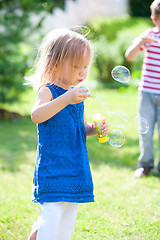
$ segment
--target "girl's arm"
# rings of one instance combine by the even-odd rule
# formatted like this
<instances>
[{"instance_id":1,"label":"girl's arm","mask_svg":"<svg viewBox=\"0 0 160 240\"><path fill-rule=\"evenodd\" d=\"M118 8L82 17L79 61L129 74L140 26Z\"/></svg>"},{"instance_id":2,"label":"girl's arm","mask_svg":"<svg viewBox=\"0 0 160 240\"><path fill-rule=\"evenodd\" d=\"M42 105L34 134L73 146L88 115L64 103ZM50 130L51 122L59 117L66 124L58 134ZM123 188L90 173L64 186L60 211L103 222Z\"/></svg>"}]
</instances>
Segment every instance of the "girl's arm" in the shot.
<instances>
[{"instance_id":1,"label":"girl's arm","mask_svg":"<svg viewBox=\"0 0 160 240\"><path fill-rule=\"evenodd\" d=\"M83 101L88 97L91 95L86 92L90 91L88 89L76 88L71 89L57 98L55 99L53 99L52 94L49 88L47 87L41 87L37 95L36 101L33 107L31 114L31 118L34 123L39 123L43 122L47 120L53 116L64 108L69 104L75 104Z\"/></svg>"},{"instance_id":2,"label":"girl's arm","mask_svg":"<svg viewBox=\"0 0 160 240\"><path fill-rule=\"evenodd\" d=\"M143 45L152 41L150 35L146 34L147 35L140 35L134 42L126 51L125 56L128 61L133 61L139 54L141 50L141 48Z\"/></svg>"},{"instance_id":3,"label":"girl's arm","mask_svg":"<svg viewBox=\"0 0 160 240\"><path fill-rule=\"evenodd\" d=\"M130 46L127 50L125 54L126 59L129 61L133 61L139 54L141 50L140 50L142 46L144 43L142 39L138 39L138 41L137 41Z\"/></svg>"},{"instance_id":4,"label":"girl's arm","mask_svg":"<svg viewBox=\"0 0 160 240\"><path fill-rule=\"evenodd\" d=\"M94 124L91 124L86 121L84 121L86 133L87 136L92 136L97 135L97 134Z\"/></svg>"},{"instance_id":5,"label":"girl's arm","mask_svg":"<svg viewBox=\"0 0 160 240\"><path fill-rule=\"evenodd\" d=\"M86 131L86 135L88 136L92 136L97 135L96 128L95 129L95 124L91 124L86 121L85 114L84 115L84 122ZM103 135L106 135L109 130L109 128L107 122L106 123L105 119L103 119L102 131Z\"/></svg>"}]
</instances>

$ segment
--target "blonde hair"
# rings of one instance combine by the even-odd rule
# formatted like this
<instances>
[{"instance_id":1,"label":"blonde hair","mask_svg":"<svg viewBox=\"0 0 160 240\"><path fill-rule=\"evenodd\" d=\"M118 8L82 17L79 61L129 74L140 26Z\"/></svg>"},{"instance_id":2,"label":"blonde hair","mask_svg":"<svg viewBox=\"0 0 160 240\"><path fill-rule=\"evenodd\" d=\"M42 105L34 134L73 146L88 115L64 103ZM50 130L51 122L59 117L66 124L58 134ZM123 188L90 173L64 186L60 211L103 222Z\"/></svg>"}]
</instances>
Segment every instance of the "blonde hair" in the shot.
<instances>
[{"instance_id":1,"label":"blonde hair","mask_svg":"<svg viewBox=\"0 0 160 240\"><path fill-rule=\"evenodd\" d=\"M59 29L49 32L44 38L39 48L34 69L35 69L35 73L29 77L26 77L26 80L33 85L33 86L36 90L39 86L44 85L47 83L53 83L54 76L55 70L56 68L56 74L60 75L61 70L63 70L63 65L65 61L66 60L70 61L71 66L73 67L75 61L79 61L79 62L83 61L83 57L85 52L89 53L90 58L92 58L92 50L90 42L82 35L78 33L71 30L65 29Z\"/></svg>"},{"instance_id":2,"label":"blonde hair","mask_svg":"<svg viewBox=\"0 0 160 240\"><path fill-rule=\"evenodd\" d=\"M153 18L157 18L158 15L159 17L160 13L160 0L154 0L150 6L151 12L151 17Z\"/></svg>"}]
</instances>

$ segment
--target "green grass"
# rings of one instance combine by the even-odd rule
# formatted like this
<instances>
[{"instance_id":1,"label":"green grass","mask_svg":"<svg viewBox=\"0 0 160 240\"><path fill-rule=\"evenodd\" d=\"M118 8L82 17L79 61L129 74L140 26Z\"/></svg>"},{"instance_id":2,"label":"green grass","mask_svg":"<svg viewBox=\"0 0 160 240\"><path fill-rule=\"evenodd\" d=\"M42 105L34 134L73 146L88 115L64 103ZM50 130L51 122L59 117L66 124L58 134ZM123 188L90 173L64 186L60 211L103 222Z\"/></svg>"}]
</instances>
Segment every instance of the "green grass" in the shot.
<instances>
[{"instance_id":1,"label":"green grass","mask_svg":"<svg viewBox=\"0 0 160 240\"><path fill-rule=\"evenodd\" d=\"M99 91L99 96L110 104L110 108L114 111L119 110L129 115L129 121L123 130L125 137L125 144L120 148L115 148L107 143L103 144L98 143L97 137L91 137L87 139L87 143L93 178L95 190L95 203L80 204L74 232L72 236L72 240L78 240L82 239L89 240L95 239L102 240L112 239L117 240L126 240L130 239L147 240L160 240L160 229L159 178L157 171L153 170L149 177L141 179L134 179L133 174L137 164L137 158L139 154L138 140L139 136L133 126L133 117L137 115L137 91L130 89L125 91L109 90L105 89ZM11 121L0 121L0 240L26 240L30 232L32 224L36 220L39 213L39 205L31 202L32 192L32 180L36 155L36 145L37 141L36 130L36 126L31 121L29 117L23 118ZM97 103L92 100L86 100L86 116L90 121L92 115L95 111L99 111ZM158 156L158 137L156 133L154 137L155 145L155 151L156 165ZM35 95L31 96L29 101L33 103ZM28 114L31 108L26 102Z\"/></svg>"},{"instance_id":2,"label":"green grass","mask_svg":"<svg viewBox=\"0 0 160 240\"><path fill-rule=\"evenodd\" d=\"M11 103L7 102L3 104L1 102L0 104L0 108L7 109L7 110L12 112L16 112L23 116L30 116L31 108L34 103L34 102L36 98L36 91L34 91L30 88L32 87L28 87L27 91L22 93L21 94L19 98L19 100L20 101Z\"/></svg>"}]
</instances>

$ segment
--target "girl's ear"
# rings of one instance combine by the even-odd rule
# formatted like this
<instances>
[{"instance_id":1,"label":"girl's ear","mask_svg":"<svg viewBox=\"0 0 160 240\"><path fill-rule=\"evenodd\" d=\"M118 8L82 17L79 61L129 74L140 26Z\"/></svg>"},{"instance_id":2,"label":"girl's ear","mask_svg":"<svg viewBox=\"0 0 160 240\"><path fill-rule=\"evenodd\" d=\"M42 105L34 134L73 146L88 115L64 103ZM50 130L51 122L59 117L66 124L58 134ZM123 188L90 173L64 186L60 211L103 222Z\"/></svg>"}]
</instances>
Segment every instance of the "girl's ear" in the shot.
<instances>
[{"instance_id":1,"label":"girl's ear","mask_svg":"<svg viewBox=\"0 0 160 240\"><path fill-rule=\"evenodd\" d=\"M151 19L154 24L156 25L156 18L151 15Z\"/></svg>"},{"instance_id":2,"label":"girl's ear","mask_svg":"<svg viewBox=\"0 0 160 240\"><path fill-rule=\"evenodd\" d=\"M57 71L58 70L60 65L59 62L56 62L54 66L55 71Z\"/></svg>"}]
</instances>

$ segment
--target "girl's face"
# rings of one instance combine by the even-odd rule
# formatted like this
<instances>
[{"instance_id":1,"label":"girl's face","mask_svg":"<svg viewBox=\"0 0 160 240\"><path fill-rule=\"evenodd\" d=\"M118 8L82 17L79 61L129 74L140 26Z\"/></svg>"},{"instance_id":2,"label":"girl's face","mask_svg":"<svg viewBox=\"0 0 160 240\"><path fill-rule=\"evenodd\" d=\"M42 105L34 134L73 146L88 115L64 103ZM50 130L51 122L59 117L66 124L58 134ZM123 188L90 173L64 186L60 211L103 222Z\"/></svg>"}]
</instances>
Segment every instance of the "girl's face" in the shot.
<instances>
[{"instance_id":1,"label":"girl's face","mask_svg":"<svg viewBox=\"0 0 160 240\"><path fill-rule=\"evenodd\" d=\"M66 60L63 65L60 75L60 82L57 82L61 84L61 88L62 87L65 89L70 89L72 85L75 86L77 86L80 82L84 81L87 76L88 72L89 64L90 66L91 57L89 53L88 52L84 52L83 59L84 60L80 61L77 59L78 60L74 62L73 67L69 60L68 62L67 60Z\"/></svg>"},{"instance_id":2,"label":"girl's face","mask_svg":"<svg viewBox=\"0 0 160 240\"><path fill-rule=\"evenodd\" d=\"M153 17L151 16L152 21L159 29L160 31L160 15L159 15L155 17Z\"/></svg>"}]
</instances>

